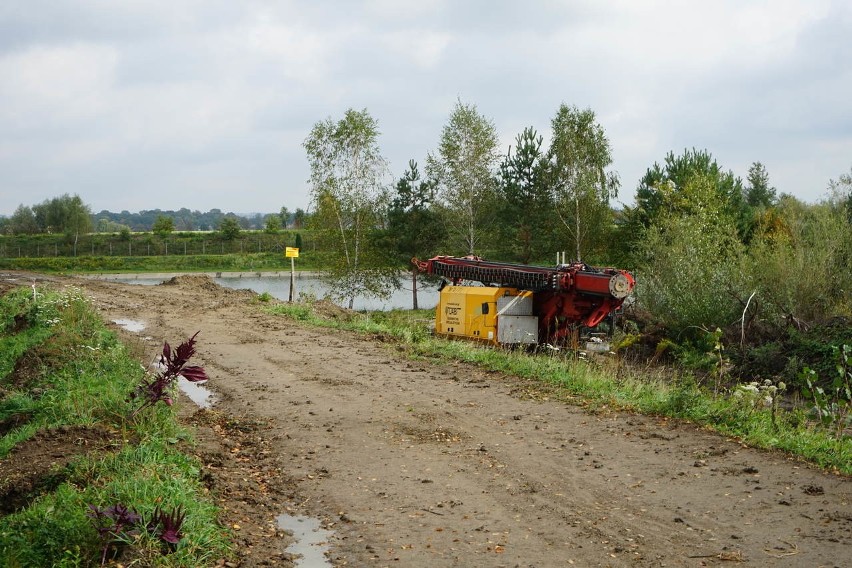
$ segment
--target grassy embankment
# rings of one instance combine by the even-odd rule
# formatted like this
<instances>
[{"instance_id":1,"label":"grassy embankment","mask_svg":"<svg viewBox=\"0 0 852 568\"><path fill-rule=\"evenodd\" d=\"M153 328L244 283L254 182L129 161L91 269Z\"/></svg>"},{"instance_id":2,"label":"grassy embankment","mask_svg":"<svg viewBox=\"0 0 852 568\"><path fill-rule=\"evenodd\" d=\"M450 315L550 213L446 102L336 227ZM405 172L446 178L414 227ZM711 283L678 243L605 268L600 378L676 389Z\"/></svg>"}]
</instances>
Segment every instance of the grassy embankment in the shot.
<instances>
[{"instance_id":1,"label":"grassy embankment","mask_svg":"<svg viewBox=\"0 0 852 568\"><path fill-rule=\"evenodd\" d=\"M159 403L131 416L140 403L127 398L143 377L143 370L115 335L104 327L79 290L69 289L59 292L26 288L13 291L0 298L0 458L4 460L8 477L0 478L0 489L6 497L0 512L0 566L94 566L124 550L118 561L135 560L144 565L186 567L208 565L230 554L226 531L216 522L217 509L203 495L199 463L178 450L179 441L190 436L177 422L174 408ZM42 444L62 442L69 434L61 466L39 463L35 453L19 474L8 474L10 465L34 447L26 442L35 436ZM180 507L186 514L178 545L169 545L160 534L143 526L154 518L157 509L169 513ZM142 524L119 526L114 507L121 505L142 516ZM38 479L21 480L40 467L46 471ZM97 521L92 518L92 506L109 514ZM103 444L100 451L86 453L86 446ZM12 494L18 504L10 507Z\"/></svg>"},{"instance_id":2,"label":"grassy embankment","mask_svg":"<svg viewBox=\"0 0 852 568\"><path fill-rule=\"evenodd\" d=\"M187 272L214 271L267 271L290 270L290 261L284 257L285 248L300 242L302 255L296 262L297 269L312 270L321 265L323 254L317 251L310 230L290 230L273 233L262 231L244 231L230 239L217 232L176 232L165 235L141 232L123 235L116 233L97 233L82 235L78 239L60 234L22 235L0 235L0 270L27 270L43 272Z\"/></svg>"},{"instance_id":3,"label":"grassy embankment","mask_svg":"<svg viewBox=\"0 0 852 568\"><path fill-rule=\"evenodd\" d=\"M246 272L265 271L290 271L290 261L280 254L270 253L257 253L245 254L236 253L220 255L181 255L159 256L108 256L0 258L0 270L22 270L49 273L134 273L157 272L209 272L232 271ZM317 253L304 253L295 263L296 270L317 271L323 264L322 254Z\"/></svg>"},{"instance_id":4,"label":"grassy embankment","mask_svg":"<svg viewBox=\"0 0 852 568\"><path fill-rule=\"evenodd\" d=\"M442 361L464 361L487 369L511 374L530 380L530 391L542 396L585 406L593 410L620 409L686 420L705 426L754 446L785 451L832 471L852 474L852 439L848 436L833 437L831 430L817 425L804 409L786 410L779 408L780 397L775 397L767 408L765 401L768 391L743 389L714 394L709 385L704 385L694 376L644 368L633 368L620 364L618 356L601 362L585 361L564 352L529 354L524 351L490 348L467 342L446 340L432 336L427 326L434 312L400 310L359 314L347 319L322 318L309 304L278 304L269 308L270 312L315 325L345 329L392 338L405 347L411 357Z\"/></svg>"}]
</instances>

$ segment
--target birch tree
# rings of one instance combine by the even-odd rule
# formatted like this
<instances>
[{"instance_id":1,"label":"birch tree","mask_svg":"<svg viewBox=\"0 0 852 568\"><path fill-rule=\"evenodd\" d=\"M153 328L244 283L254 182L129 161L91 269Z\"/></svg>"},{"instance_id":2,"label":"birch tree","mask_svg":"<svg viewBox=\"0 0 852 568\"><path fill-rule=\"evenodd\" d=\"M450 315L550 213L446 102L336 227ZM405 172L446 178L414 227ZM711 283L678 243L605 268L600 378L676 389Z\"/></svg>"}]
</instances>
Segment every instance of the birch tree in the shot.
<instances>
[{"instance_id":1,"label":"birch tree","mask_svg":"<svg viewBox=\"0 0 852 568\"><path fill-rule=\"evenodd\" d=\"M394 272L381 264L381 254L371 254L368 241L369 232L377 225L382 207L382 184L387 172L386 162L378 145L378 123L365 109L359 112L349 108L342 119L336 122L330 118L316 123L303 144L310 164L311 199L314 210L311 221L319 237L333 254L324 275L337 299L348 299L348 305L351 310L356 295L387 297L395 283Z\"/></svg>"},{"instance_id":2,"label":"birch tree","mask_svg":"<svg viewBox=\"0 0 852 568\"><path fill-rule=\"evenodd\" d=\"M493 174L493 170L498 158L497 153L498 136L493 122L481 115L474 105L467 105L458 101L442 134L437 154L427 156L427 175L438 183L440 201L446 212L448 236L468 254L474 254L491 220L496 186Z\"/></svg>"},{"instance_id":3,"label":"birch tree","mask_svg":"<svg viewBox=\"0 0 852 568\"><path fill-rule=\"evenodd\" d=\"M610 228L611 212L609 200L617 196L619 182L616 174L608 169L612 163L612 155L609 141L591 109L582 110L562 104L552 122L552 140L548 156L551 187L556 211L563 227L572 242L576 260L581 262L583 252L591 249Z\"/></svg>"}]
</instances>

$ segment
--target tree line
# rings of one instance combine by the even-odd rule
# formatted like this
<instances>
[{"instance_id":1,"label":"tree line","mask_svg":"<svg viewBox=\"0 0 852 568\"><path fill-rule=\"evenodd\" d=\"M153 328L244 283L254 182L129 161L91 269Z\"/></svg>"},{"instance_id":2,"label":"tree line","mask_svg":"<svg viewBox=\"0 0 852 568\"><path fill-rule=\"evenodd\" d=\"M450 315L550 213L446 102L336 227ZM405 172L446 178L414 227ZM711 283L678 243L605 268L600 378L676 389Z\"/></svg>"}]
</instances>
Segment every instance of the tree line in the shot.
<instances>
[{"instance_id":1,"label":"tree line","mask_svg":"<svg viewBox=\"0 0 852 568\"><path fill-rule=\"evenodd\" d=\"M852 313L852 170L828 181L826 197L811 205L773 188L765 165L753 161L744 180L718 163L709 151L695 148L670 153L649 167L636 186L632 206L612 207L622 185L613 167L611 143L592 110L561 104L551 120L548 145L532 126L522 130L506 153L500 153L495 125L472 105L458 101L442 130L436 149L425 157L425 170L413 159L394 183L378 143L379 125L367 110L347 110L341 118L318 121L303 143L311 169L311 226L319 247L331 255L328 275L339 298L352 300L356 294L384 294L398 285L399 268L415 256L476 254L487 258L526 263L553 263L558 251L567 251L574 260L635 270L638 279L634 312L642 315L644 330L657 329L670 340L657 344L684 357L697 351L704 366L724 373L730 352L721 355L717 345L740 344L743 364L752 354L746 346L773 343L775 351L764 349L763 363L777 364L790 334ZM845 323L833 339L852 343L852 326ZM789 373L802 369L800 359Z\"/></svg>"},{"instance_id":2,"label":"tree line","mask_svg":"<svg viewBox=\"0 0 852 568\"><path fill-rule=\"evenodd\" d=\"M132 213L126 210L117 213L104 210L96 213L77 195L65 194L32 206L21 204L9 218L0 216L0 234L29 235L51 233L56 234L119 233L123 231L139 232L202 231L222 230L224 221L226 229L233 224L243 230L264 230L271 231L289 228L299 229L304 226L307 215L303 209L298 208L291 212L287 207L282 207L278 213L242 215L215 208L205 212L183 208L176 210L151 209Z\"/></svg>"},{"instance_id":3,"label":"tree line","mask_svg":"<svg viewBox=\"0 0 852 568\"><path fill-rule=\"evenodd\" d=\"M402 173L395 176L379 145L379 123L367 110L347 110L342 117L319 120L302 143L310 166L310 208L244 218L215 209L204 214L190 209L92 214L79 197L65 195L31 207L21 205L11 218L0 221L5 232L63 232L75 243L82 232L150 230L163 236L174 230L216 229L226 241L248 227L274 233L283 228L309 228L313 250L322 252L327 275L338 297L352 301L356 295L384 296L400 284L400 268L409 267L411 257L473 254L496 260L552 264L558 251L568 251L572 260L635 270L638 284L634 309L647 325L641 330L656 329L673 341L659 345L688 357L690 345L711 353L702 363L723 370L725 360L712 350L721 332L727 344L776 345L776 350L751 351L757 368L786 360L776 354L789 346L784 338L852 314L852 170L828 181L825 197L813 204L776 191L765 166L755 160L743 179L720 164L706 148L672 151L650 166L636 185L631 206L612 207L623 187L612 165L612 146L594 111L561 104L553 115L547 138L532 127L523 128L507 151L501 151L495 124L473 105L457 101L433 150L420 163L412 158ZM833 327L833 341L852 341L852 325Z\"/></svg>"}]
</instances>

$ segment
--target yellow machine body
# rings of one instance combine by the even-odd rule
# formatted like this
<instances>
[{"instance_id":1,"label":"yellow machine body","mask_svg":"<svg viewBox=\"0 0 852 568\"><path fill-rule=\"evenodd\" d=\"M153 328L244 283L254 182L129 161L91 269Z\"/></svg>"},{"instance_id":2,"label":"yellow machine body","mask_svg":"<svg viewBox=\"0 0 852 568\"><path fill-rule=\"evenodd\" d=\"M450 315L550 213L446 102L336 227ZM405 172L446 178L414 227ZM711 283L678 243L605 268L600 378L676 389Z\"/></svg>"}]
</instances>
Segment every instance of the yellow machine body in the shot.
<instances>
[{"instance_id":1,"label":"yellow machine body","mask_svg":"<svg viewBox=\"0 0 852 568\"><path fill-rule=\"evenodd\" d=\"M436 333L441 335L479 340L496 345L506 341L498 331L501 317L507 322L511 319L516 321L516 316L501 316L498 305L505 306L515 304L514 300L525 300L525 304L532 305L533 292L506 287L462 286L447 285L441 290L436 311ZM512 343L532 342L520 340Z\"/></svg>"}]
</instances>

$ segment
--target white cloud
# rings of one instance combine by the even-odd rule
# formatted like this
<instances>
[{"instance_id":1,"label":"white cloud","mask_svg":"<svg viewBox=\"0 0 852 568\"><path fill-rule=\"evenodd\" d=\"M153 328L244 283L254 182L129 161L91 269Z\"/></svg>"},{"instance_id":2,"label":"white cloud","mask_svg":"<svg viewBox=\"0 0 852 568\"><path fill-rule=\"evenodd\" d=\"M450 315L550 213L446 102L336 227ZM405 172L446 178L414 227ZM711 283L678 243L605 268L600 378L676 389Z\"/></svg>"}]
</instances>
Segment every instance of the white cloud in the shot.
<instances>
[{"instance_id":1,"label":"white cloud","mask_svg":"<svg viewBox=\"0 0 852 568\"><path fill-rule=\"evenodd\" d=\"M185 0L30 2L11 0L0 4L0 214L10 214L20 202L34 203L64 192L78 193L96 209L182 207L270 211L307 206L307 166L301 143L316 120L340 116L348 108L367 108L379 122L382 146L397 176L411 158L423 162L459 97L494 120L505 148L525 126L532 125L547 137L550 120L561 102L593 109L608 133L623 185L621 197L628 201L643 170L672 150L703 147L741 176L755 159L767 164L773 184L806 199L818 199L829 179L849 170L852 153L852 117L847 100L852 84L852 4L838 0L723 1L702 3L653 0L489 2L367 0L362 2Z\"/></svg>"},{"instance_id":2,"label":"white cloud","mask_svg":"<svg viewBox=\"0 0 852 568\"><path fill-rule=\"evenodd\" d=\"M102 113L118 57L114 49L100 45L74 44L68 46L34 47L25 51L10 53L0 57L0 75L4 78L0 85L0 119L5 128L20 130L34 127L38 128L46 126L63 127L70 123L88 120L96 117Z\"/></svg>"}]
</instances>

